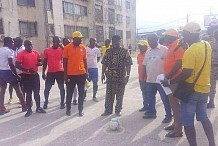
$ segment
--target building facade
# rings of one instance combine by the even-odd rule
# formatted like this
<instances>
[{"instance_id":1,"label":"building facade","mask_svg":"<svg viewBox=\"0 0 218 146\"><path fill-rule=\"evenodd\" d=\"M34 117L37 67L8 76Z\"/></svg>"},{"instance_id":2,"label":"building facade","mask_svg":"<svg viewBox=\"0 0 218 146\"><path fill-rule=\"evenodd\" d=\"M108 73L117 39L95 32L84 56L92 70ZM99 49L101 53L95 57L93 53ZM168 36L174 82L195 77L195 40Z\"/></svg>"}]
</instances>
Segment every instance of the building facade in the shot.
<instances>
[{"instance_id":1,"label":"building facade","mask_svg":"<svg viewBox=\"0 0 218 146\"><path fill-rule=\"evenodd\" d=\"M0 44L2 45L3 37L8 36L15 37L20 36L25 39L29 39L33 41L34 48L42 52L42 50L51 44L52 38L54 35L62 37L62 38L67 37L71 38L73 32L77 30L82 32L84 36L84 43L87 44L90 37L96 37L99 45L103 45L105 39L110 38L116 34L121 36L123 40L123 46L127 48L130 43L134 48L136 40L136 4L135 0L0 0Z\"/></svg>"}]
</instances>

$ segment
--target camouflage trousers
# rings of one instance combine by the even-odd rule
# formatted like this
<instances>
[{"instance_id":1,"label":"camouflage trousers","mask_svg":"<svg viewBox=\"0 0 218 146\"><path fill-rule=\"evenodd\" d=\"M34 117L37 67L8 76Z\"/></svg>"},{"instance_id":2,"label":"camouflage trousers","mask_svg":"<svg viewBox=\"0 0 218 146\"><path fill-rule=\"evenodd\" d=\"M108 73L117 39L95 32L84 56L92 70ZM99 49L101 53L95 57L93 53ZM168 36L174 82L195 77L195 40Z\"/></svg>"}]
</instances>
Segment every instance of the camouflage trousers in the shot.
<instances>
[{"instance_id":1,"label":"camouflage trousers","mask_svg":"<svg viewBox=\"0 0 218 146\"><path fill-rule=\"evenodd\" d=\"M124 83L114 82L107 82L105 103L105 112L108 113L112 113L113 111L113 105L115 97L116 95L116 101L115 112L117 113L121 112L123 100L124 93L125 89L125 85Z\"/></svg>"},{"instance_id":2,"label":"camouflage trousers","mask_svg":"<svg viewBox=\"0 0 218 146\"><path fill-rule=\"evenodd\" d=\"M213 67L212 65L211 69L210 84L211 84L209 97L211 102L212 101L213 101L215 97L216 91L216 82L218 78L218 67Z\"/></svg>"}]
</instances>

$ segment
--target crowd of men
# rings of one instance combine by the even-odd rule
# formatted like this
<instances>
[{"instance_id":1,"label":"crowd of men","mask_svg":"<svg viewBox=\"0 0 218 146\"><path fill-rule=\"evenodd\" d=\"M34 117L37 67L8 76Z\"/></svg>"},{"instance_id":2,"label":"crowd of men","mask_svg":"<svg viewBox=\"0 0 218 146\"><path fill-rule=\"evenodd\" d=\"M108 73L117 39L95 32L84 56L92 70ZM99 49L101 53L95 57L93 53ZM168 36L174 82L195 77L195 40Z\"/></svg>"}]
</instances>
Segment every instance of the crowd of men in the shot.
<instances>
[{"instance_id":1,"label":"crowd of men","mask_svg":"<svg viewBox=\"0 0 218 146\"><path fill-rule=\"evenodd\" d=\"M61 41L58 36L53 37L53 43L51 47L45 49L43 58L41 58L38 52L33 49L33 45L30 40L26 40L22 44L22 39L18 37L14 39L7 37L4 40L4 45L0 50L0 81L1 85L0 98L0 114L2 115L10 111L4 107L4 99L7 83L10 83L10 94L13 87L22 106L22 111L26 112L25 117L29 117L32 113L32 92L35 100L37 113L46 113L49 101L49 93L56 80L60 93L60 109L64 109L66 104L66 115L71 117L71 106L73 94L78 90L78 105L79 116L83 116L83 105L86 94L86 90L85 85L89 82L93 82L93 101L98 102L97 96L98 86L98 65L102 51L103 56L102 61L102 73L101 80L103 84L106 79L105 110L101 116L107 116L113 113L113 104L116 96L116 101L115 112L117 116L121 116L123 98L126 84L128 83L131 71L132 59L128 50L121 47L121 37L117 35L113 36L112 41L107 39L104 46L100 50L97 46L97 42L95 38L90 38L88 47L82 44L83 35L78 30L72 34L72 42L66 38ZM162 123L169 123L173 120L173 124L163 129L171 131L165 135L172 138L183 136L183 127L190 146L196 146L197 144L194 123L195 114L197 119L201 122L209 142L209 146L215 146L215 142L212 125L207 115L207 108L215 108L214 99L216 91L216 84L218 65L218 30L214 32L214 42L209 43L200 39L200 33L201 29L199 23L191 22L184 26L181 39L179 32L175 29L168 29L164 34L163 42L160 44L157 34L150 34L146 40L139 40L138 47L140 51L137 58L140 88L142 92L143 102L143 106L139 111L144 113L143 119L154 119L157 117L156 106L156 93L159 92L166 113ZM45 101L43 107L40 106L40 78L38 72L38 66L43 66L42 77L45 81L45 86L44 93ZM179 92L188 84L192 84L193 92L186 97L180 98ZM73 104L77 105L77 100L74 94ZM64 85L66 83L66 92ZM12 101L10 97L9 103Z\"/></svg>"}]
</instances>

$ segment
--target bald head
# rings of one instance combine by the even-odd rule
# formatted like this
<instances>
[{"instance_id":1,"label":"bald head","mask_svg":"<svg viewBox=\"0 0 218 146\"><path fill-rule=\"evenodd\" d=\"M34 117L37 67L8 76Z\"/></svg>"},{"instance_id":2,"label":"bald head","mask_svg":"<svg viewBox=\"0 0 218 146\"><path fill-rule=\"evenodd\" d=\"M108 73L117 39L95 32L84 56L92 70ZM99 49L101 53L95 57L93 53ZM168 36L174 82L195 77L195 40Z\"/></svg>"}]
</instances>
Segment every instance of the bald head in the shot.
<instances>
[{"instance_id":1,"label":"bald head","mask_svg":"<svg viewBox=\"0 0 218 146\"><path fill-rule=\"evenodd\" d=\"M148 40L149 46L153 49L157 47L158 45L158 38L157 34L153 33L148 36Z\"/></svg>"}]
</instances>

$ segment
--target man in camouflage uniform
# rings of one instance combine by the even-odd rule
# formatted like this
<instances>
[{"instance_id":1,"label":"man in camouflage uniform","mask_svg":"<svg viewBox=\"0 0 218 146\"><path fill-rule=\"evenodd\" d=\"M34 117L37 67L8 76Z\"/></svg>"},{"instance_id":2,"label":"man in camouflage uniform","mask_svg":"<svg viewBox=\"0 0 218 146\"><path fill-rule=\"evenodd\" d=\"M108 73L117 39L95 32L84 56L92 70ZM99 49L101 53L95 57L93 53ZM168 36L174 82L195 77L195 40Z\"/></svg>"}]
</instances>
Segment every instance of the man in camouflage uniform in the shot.
<instances>
[{"instance_id":1,"label":"man in camouflage uniform","mask_svg":"<svg viewBox=\"0 0 218 146\"><path fill-rule=\"evenodd\" d=\"M212 44L211 42L212 50L212 55L211 70L211 80L210 82L211 84L209 98L210 99L208 105L207 103L207 108L215 108L214 99L216 92L216 81L218 78L218 31L217 29L214 33L214 38L215 40Z\"/></svg>"}]
</instances>

